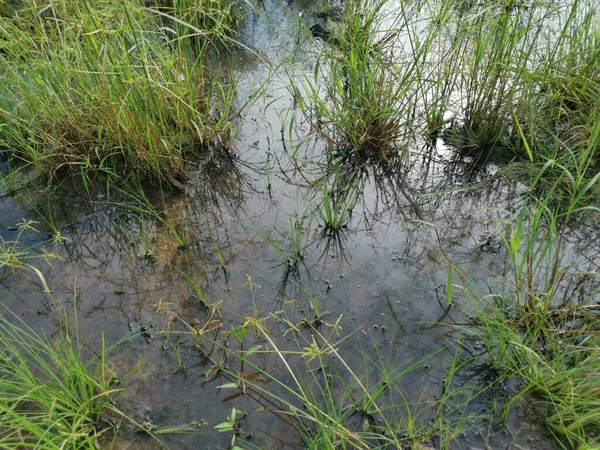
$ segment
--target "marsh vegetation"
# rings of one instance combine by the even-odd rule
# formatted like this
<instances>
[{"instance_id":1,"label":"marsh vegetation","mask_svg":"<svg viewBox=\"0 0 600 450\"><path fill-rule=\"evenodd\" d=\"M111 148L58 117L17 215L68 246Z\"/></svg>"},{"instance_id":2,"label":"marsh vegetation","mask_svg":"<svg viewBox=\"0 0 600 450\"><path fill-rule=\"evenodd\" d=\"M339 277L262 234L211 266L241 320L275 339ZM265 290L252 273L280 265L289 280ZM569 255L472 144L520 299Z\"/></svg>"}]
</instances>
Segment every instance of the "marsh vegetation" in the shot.
<instances>
[{"instance_id":1,"label":"marsh vegetation","mask_svg":"<svg viewBox=\"0 0 600 450\"><path fill-rule=\"evenodd\" d=\"M596 448L600 445L599 336L600 21L593 1L304 0L299 2L196 0L81 0L48 2L13 0L0 3L0 297L3 307L0 323L0 447L9 449L176 448L307 448L311 449Z\"/></svg>"}]
</instances>

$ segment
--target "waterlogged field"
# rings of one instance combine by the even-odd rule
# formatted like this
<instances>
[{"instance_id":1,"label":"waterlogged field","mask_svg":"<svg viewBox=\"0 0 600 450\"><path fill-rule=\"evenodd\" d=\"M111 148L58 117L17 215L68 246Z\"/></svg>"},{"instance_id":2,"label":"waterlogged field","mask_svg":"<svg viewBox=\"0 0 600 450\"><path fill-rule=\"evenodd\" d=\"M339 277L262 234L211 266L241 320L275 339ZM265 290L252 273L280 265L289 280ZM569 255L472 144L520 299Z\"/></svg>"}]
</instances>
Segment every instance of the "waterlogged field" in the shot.
<instances>
[{"instance_id":1,"label":"waterlogged field","mask_svg":"<svg viewBox=\"0 0 600 450\"><path fill-rule=\"evenodd\" d=\"M592 449L600 446L600 390L598 265L600 220L598 208L600 32L594 2L351 0L336 2L119 1L42 3L25 0L0 3L0 295L0 448L293 449Z\"/></svg>"}]
</instances>

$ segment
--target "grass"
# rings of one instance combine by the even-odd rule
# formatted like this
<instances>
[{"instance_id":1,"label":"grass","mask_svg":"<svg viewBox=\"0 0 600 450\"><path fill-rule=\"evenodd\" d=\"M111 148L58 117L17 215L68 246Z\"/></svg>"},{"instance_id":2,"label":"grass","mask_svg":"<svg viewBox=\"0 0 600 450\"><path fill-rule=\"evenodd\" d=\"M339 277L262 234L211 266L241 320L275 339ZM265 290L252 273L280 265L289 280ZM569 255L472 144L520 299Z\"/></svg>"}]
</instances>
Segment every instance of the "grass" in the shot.
<instances>
[{"instance_id":1,"label":"grass","mask_svg":"<svg viewBox=\"0 0 600 450\"><path fill-rule=\"evenodd\" d=\"M144 229L144 219L149 219L163 226L175 242L177 249L182 250L188 247L190 239L190 224L185 222L184 218L170 212L162 191L160 192L161 196L160 203L162 203L162 208L157 206L158 201L149 197L144 188L140 183L136 183L131 188L118 191L123 201L112 200L107 203L130 211L140 215L141 220L140 231L142 239L141 241L145 249L144 253L149 259L153 259L153 252L150 246L151 239L146 239L146 233Z\"/></svg>"},{"instance_id":2,"label":"grass","mask_svg":"<svg viewBox=\"0 0 600 450\"><path fill-rule=\"evenodd\" d=\"M208 341L228 354L229 359L240 359L241 372L230 370L223 372L235 382L223 384L218 388L238 390L263 404L263 408L277 416L301 437L304 449L363 448L415 448L431 442L433 437L440 437L444 448L462 433L480 424L480 417L461 413L468 403L462 396L475 397L475 392L467 393L465 389L450 387L453 377L460 369L461 364L456 354L447 361L448 366L446 379L447 387L435 402L431 403L404 391L403 378L422 368L439 355L430 355L421 360L409 361L390 369L392 357L371 348L370 344L361 347L362 363L358 368L347 362L340 348L343 342L353 336L338 337L340 329L338 320L331 324L321 323L321 330L310 324L306 325L305 332L295 327L291 328L295 339L283 348L275 341L267 321L252 321L252 328L258 333L258 341L265 343L253 347L257 359L242 351L236 352L225 344ZM281 376L264 367L265 357L281 366L290 382L282 383ZM424 392L432 387L424 385Z\"/></svg>"},{"instance_id":3,"label":"grass","mask_svg":"<svg viewBox=\"0 0 600 450\"><path fill-rule=\"evenodd\" d=\"M5 307L0 322L0 340L3 350L0 357L0 446L4 449L85 449L112 448L118 443L122 422L128 422L133 430L149 435L161 448L168 448L157 436L168 434L197 433L201 423L192 423L166 427L149 426L137 422L116 406L114 400L122 389L120 379L109 367L108 354L125 340L107 347L102 335L100 349L94 351L81 339L76 314L74 324L70 327L65 314L60 321L58 331L53 338L37 332Z\"/></svg>"},{"instance_id":4,"label":"grass","mask_svg":"<svg viewBox=\"0 0 600 450\"><path fill-rule=\"evenodd\" d=\"M109 350L103 341L100 349L97 353L86 352L78 334L73 335L63 326L59 331L58 337L52 341L36 332L9 311L5 311L0 320L0 340L3 350L0 360L0 390L2 394L0 404L0 447L7 449L36 448L41 449L95 449L105 436L110 439L110 433L116 432L112 425L109 412L115 410L111 397L118 391L117 379L108 367L106 358Z\"/></svg>"},{"instance_id":5,"label":"grass","mask_svg":"<svg viewBox=\"0 0 600 450\"><path fill-rule=\"evenodd\" d=\"M275 311L263 317L258 313L257 300L259 288L248 275L248 285L253 303L253 312L247 316L240 316L229 332L215 333L191 328L183 334L194 338L194 346L211 349L202 356L212 365L206 374L225 376L230 382L220 381L217 389L225 391L228 399L247 396L260 405L253 413L268 412L277 416L289 435L294 432L301 440L303 448L314 449L355 448L418 448L438 437L442 449L447 447L463 433L485 423L484 415L466 414L468 405L487 389L475 384L463 386L461 381L455 382L463 368L473 362L460 360L460 347L453 351L445 346L421 359L407 360L400 363L393 357L394 345L383 351L372 337L364 342L357 338L358 330L340 338L341 317L329 323L317 318L326 314L319 310L318 294L308 295L316 320L304 320L296 325L287 319L284 311ZM446 376L441 385L441 393L432 400L430 393L440 391L439 382L423 375L423 392L419 394L406 389L403 378L427 372L432 362L442 360ZM231 446L254 448L253 444L239 438L243 433L238 406L234 405L230 417L213 428L232 434ZM287 328L283 340L277 339L273 329L282 325ZM343 343L353 339L359 344L348 347ZM357 348L360 355L356 364ZM281 367L275 372L272 367Z\"/></svg>"},{"instance_id":6,"label":"grass","mask_svg":"<svg viewBox=\"0 0 600 450\"><path fill-rule=\"evenodd\" d=\"M301 280L303 271L308 277L308 268L305 262L305 257L307 249L311 243L309 239L310 235L311 220L306 215L304 211L289 217L289 228L286 230L279 230L275 227L270 231L259 227L258 233L265 241L268 245L274 249L280 262L271 269L283 268L283 271L279 287L279 296L283 299L287 297L293 298L298 292L297 288ZM293 293L287 292L290 287Z\"/></svg>"},{"instance_id":7,"label":"grass","mask_svg":"<svg viewBox=\"0 0 600 450\"><path fill-rule=\"evenodd\" d=\"M119 2L78 0L41 6L31 3L22 4L8 15L0 16L0 147L8 156L13 186L30 183L39 176L46 180L60 178L66 173L78 175L86 186L100 173L111 179L133 176L180 186L185 161L211 146L227 146L233 133L233 100L236 78L216 75L225 71L214 62L216 42L226 40L232 23L231 6L225 2L178 1L163 8L149 8L134 0Z\"/></svg>"},{"instance_id":8,"label":"grass","mask_svg":"<svg viewBox=\"0 0 600 450\"><path fill-rule=\"evenodd\" d=\"M511 408L525 402L530 405L526 411L548 427L565 448L597 448L600 437L598 432L600 423L600 399L596 387L600 371L600 366L597 355L600 350L597 334L598 310L588 305L572 305L529 317L529 323L523 324L516 315L506 316L506 303L498 302L490 306L488 301L479 306L477 314L481 322L476 334L486 345L485 359L482 363L488 371L496 373L498 384L512 378L520 380L521 386L519 391L506 406L503 412L505 417Z\"/></svg>"},{"instance_id":9,"label":"grass","mask_svg":"<svg viewBox=\"0 0 600 450\"><path fill-rule=\"evenodd\" d=\"M440 118L439 110L449 109L453 111L452 131L448 140L463 153L485 160L507 161L514 158L532 161L540 166L548 159L557 157L547 152L556 138L568 144L568 149L584 145L589 135L581 130L594 110L599 84L597 62L598 21L588 3L581 1L552 5L535 1L528 5L505 1L476 5L450 12L444 2L434 17L433 22L443 22L447 37L435 42L437 51L429 55L431 60L440 62L432 65L434 73L425 73L422 78L429 81L422 84L423 96L430 99L424 114ZM525 149L519 132L521 126L531 149ZM438 120L432 130L438 130L444 121Z\"/></svg>"},{"instance_id":10,"label":"grass","mask_svg":"<svg viewBox=\"0 0 600 450\"><path fill-rule=\"evenodd\" d=\"M277 266L286 265L291 268L297 269L299 264L304 260L306 249L309 243L308 239L309 235L309 229L305 229L309 223L307 223L307 217L302 212L289 218L290 226L286 233L282 232L276 233L280 236L262 229L258 232L265 240L276 252L283 261Z\"/></svg>"},{"instance_id":11,"label":"grass","mask_svg":"<svg viewBox=\"0 0 600 450\"><path fill-rule=\"evenodd\" d=\"M598 173L589 180L587 168L597 146L598 127L584 152L565 151L574 161L564 165L554 160L549 160L529 184L532 192L516 217L509 218L506 228L501 234L512 267L509 274L497 278L498 286L487 295L482 294L463 276L464 286L474 305L478 326L470 331L483 340L485 348L482 364L495 373L499 384L513 378L521 381L520 390L505 407L504 415L522 400L527 401L565 448L596 448L600 443L600 396L595 382L600 376L598 329L599 320L597 266L583 254L572 252L570 240L573 230L599 211L595 201L590 204L590 196L597 198ZM559 172L551 177L549 187L546 173L553 170ZM583 153L589 160L583 164L579 159ZM557 191L562 194L557 202Z\"/></svg>"},{"instance_id":12,"label":"grass","mask_svg":"<svg viewBox=\"0 0 600 450\"><path fill-rule=\"evenodd\" d=\"M525 4L507 0L483 4L455 3L446 1L428 2L425 6L402 0L394 10L385 0L355 0L347 2L342 23L330 23L330 30L319 30L320 42L318 56L313 74L304 76L301 88L292 87L295 103L314 134L323 138L328 158L343 167L359 167L402 155L406 144L441 137L461 154L483 162L492 160L503 163L518 161L527 170L536 173L549 158L567 164L575 162L565 151L580 152L592 136L589 118L595 115L600 83L597 60L600 29L594 6L585 0L553 4L535 1ZM292 127L299 121L294 118L287 126ZM594 169L599 158L594 156L592 160ZM523 135L529 145L523 145Z\"/></svg>"},{"instance_id":13,"label":"grass","mask_svg":"<svg viewBox=\"0 0 600 450\"><path fill-rule=\"evenodd\" d=\"M402 66L389 63L386 59L398 32L396 28L402 17L395 19L384 9L386 0L353 0L346 3L343 21L338 28L333 29L330 44L324 45L316 65L313 77L307 76L303 84L305 94L299 104L306 118L317 133L326 139L334 155L339 156L342 160L357 159L363 161L386 159L397 155L401 128L407 121L404 111L410 97L410 84L405 81L407 70Z\"/></svg>"},{"instance_id":14,"label":"grass","mask_svg":"<svg viewBox=\"0 0 600 450\"><path fill-rule=\"evenodd\" d=\"M317 184L315 197L307 209L290 217L290 225L287 232L268 231L261 228L258 232L263 238L276 252L282 261L274 267L284 267L279 293L281 298L288 298L287 289L290 282L297 284L301 281L301 273L302 267L308 271L305 261L305 256L309 247L316 242L324 242L321 260L330 254L345 259L345 238L344 233L347 228L359 198L357 187L340 181L340 177L336 174L331 181L321 181ZM316 216L319 220L319 231L311 238L313 220L308 218L307 214ZM290 299L301 292L296 290Z\"/></svg>"},{"instance_id":15,"label":"grass","mask_svg":"<svg viewBox=\"0 0 600 450\"><path fill-rule=\"evenodd\" d=\"M37 232L35 227L37 223L33 221L24 221L16 225L17 233L16 237L12 240L6 240L0 235L0 282L2 282L12 273L19 271L33 273L41 283L45 293L52 299L52 295L49 287L43 274L40 270L33 262L37 260L42 260L49 264L54 259L60 258L56 252L48 250L43 244L27 247L22 242L22 237L25 232ZM58 243L54 240L54 244Z\"/></svg>"},{"instance_id":16,"label":"grass","mask_svg":"<svg viewBox=\"0 0 600 450\"><path fill-rule=\"evenodd\" d=\"M437 436L440 448L449 448L459 435L491 417L469 417L464 413L488 393L502 421L526 401L565 448L597 448L600 443L598 269L593 259L578 260L572 233L598 213L600 126L599 32L597 15L584 0L553 6L535 0L527 4L506 0L480 3L430 2L427 8L401 0L393 16L385 0L347 0L343 19L321 45L314 71L292 88L301 114L320 139L334 176L318 185L310 207L290 219L289 230L259 233L274 250L284 273L279 293L284 305L307 300L303 321L287 320L281 310L261 318L255 298L256 285L249 279L254 311L220 334L219 303L207 304L198 277L180 273L198 298L195 306L178 285L187 320L164 332L180 373L192 369L191 354L211 363L206 379L225 374L231 382L220 386L260 400L265 408L296 432L306 448L418 448ZM228 145L233 135L235 76L217 76L223 65L216 55L229 43L234 21L232 3L216 0L153 1L146 6L132 0L88 2L80 0L37 7L29 2L4 11L0 21L0 147L10 160L9 184L29 184L38 177L51 180L74 173L88 189L98 174L140 187L119 205L142 216L141 235L150 221L160 223L182 249L190 246L190 226L172 217L167 208L157 209L138 181L139 177L182 188L185 164L207 148ZM342 250L341 233L350 223L366 163L379 181L403 168L390 162L403 155L405 143L418 140L444 138L457 152L479 160L509 162L502 173L529 186L521 207L498 226L510 270L494 278L489 295L477 290L467 274L449 260L446 313L468 298L477 317L457 340L481 339L485 352L465 355L460 344L449 358L446 347L418 361L399 362L372 343L359 342L360 363L343 346L357 334L339 337L341 319L326 322L318 285L312 293L300 287L285 299L287 281L298 280L310 241L311 214L321 223L320 237ZM8 448L92 448L106 433L101 428L114 392L104 349L88 356L78 340L63 330L56 343L36 334L21 321L0 320L0 340L9 351L2 354L0 442ZM31 260L39 257L20 244L22 233L34 224L23 221L14 240L0 239L1 278L16 270L34 274L51 295L43 275ZM435 360L445 367L445 378L436 399L406 390L403 380ZM231 446L243 446L239 409L215 428L232 435ZM458 381L475 364L490 378L486 383L461 385ZM518 379L517 389L508 400L494 390ZM61 234L48 204L47 224L60 242ZM358 169L353 183L342 183L338 174ZM203 306L207 323L198 324L193 307ZM151 237L142 237L145 255L152 256ZM268 154L266 182L271 196L271 158ZM276 361L283 372L270 371L263 361ZM219 264L226 274L226 261L217 245ZM275 324L285 330L281 341L274 337ZM194 346L187 348L179 333L190 338ZM396 195L404 194L399 180Z\"/></svg>"},{"instance_id":17,"label":"grass","mask_svg":"<svg viewBox=\"0 0 600 450\"><path fill-rule=\"evenodd\" d=\"M509 401L496 398L503 419L524 400L534 405L546 425L565 448L597 448L599 398L594 382L600 375L598 363L597 269L592 260L579 259L573 251L572 232L598 214L598 150L600 146L597 57L598 20L589 4L580 1L554 7L534 1L531 5L497 2L454 9L448 2L440 2L424 20L433 25L420 34L410 29L419 19L397 29L412 41L395 51L406 51L413 61L411 77L404 78L402 98L422 121L405 118L393 126L388 144L407 134L443 138L462 153L483 161L517 161L504 168L503 174L530 186L524 205L499 230L510 262L509 275L500 276L489 295L481 295L463 273L463 287L474 303L478 323L464 332L484 341L485 355L456 361L457 374L478 359L485 372L493 376L486 388L489 392L515 378L522 383ZM348 166L346 156L360 154L369 164L386 158L386 148L369 145L370 132L363 126L381 104L375 70L393 70L394 62L377 58L372 42L381 22L369 22L369 12L385 10L382 2L365 13L360 2L351 2L345 20L323 47L313 78L305 82L305 94L298 105L315 132L325 138L329 156L339 157L336 163L342 170ZM302 369L286 363L304 407L300 413L293 404L281 408L312 425L300 429L309 447L330 448L347 445L358 448L378 447L360 431L343 428L344 395L334 397L326 388L310 396L308 388L321 380L301 380ZM312 361L336 350L333 342L312 330L312 341L292 352ZM323 188L317 215L329 229L339 229L345 219L331 203L330 192ZM372 407L368 395L377 396L377 385L363 394L365 401L358 409L364 415ZM409 423L411 415L404 411L398 415ZM323 93L318 89L323 78L327 80ZM316 398L326 400L313 410ZM474 397L466 394L463 401L471 403ZM396 104L394 112L401 115L403 109ZM340 378L355 380L351 372ZM281 350L282 360L290 355ZM404 8L403 17L411 19Z\"/></svg>"},{"instance_id":18,"label":"grass","mask_svg":"<svg viewBox=\"0 0 600 450\"><path fill-rule=\"evenodd\" d=\"M452 44L457 46L457 52L463 51L461 86L464 91L462 132L465 140L461 146L463 150L482 153L484 157L511 147L511 138L512 112L523 94L523 77L530 63L536 56L538 43L537 37L547 22L545 18L548 14L536 5L527 9L521 6L511 7L507 1L476 8L471 14L464 15L456 23L458 39Z\"/></svg>"},{"instance_id":19,"label":"grass","mask_svg":"<svg viewBox=\"0 0 600 450\"><path fill-rule=\"evenodd\" d=\"M315 240L319 244L323 243L323 249L319 260L325 259L329 256L337 258L340 264L347 259L346 245L347 231L351 221L353 213L360 199L359 183L354 180L345 180L343 175L336 171L334 175L317 183L313 214L318 218L318 225L319 229L315 236Z\"/></svg>"}]
</instances>

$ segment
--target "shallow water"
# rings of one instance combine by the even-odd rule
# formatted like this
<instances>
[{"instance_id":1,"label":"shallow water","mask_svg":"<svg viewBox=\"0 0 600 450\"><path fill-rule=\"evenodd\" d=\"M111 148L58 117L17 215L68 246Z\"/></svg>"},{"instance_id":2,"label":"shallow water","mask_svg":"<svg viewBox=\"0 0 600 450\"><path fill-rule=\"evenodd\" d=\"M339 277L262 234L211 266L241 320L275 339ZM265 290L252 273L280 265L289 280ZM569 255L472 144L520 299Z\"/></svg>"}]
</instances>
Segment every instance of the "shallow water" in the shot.
<instances>
[{"instance_id":1,"label":"shallow water","mask_svg":"<svg viewBox=\"0 0 600 450\"><path fill-rule=\"evenodd\" d=\"M293 101L289 92L290 74L313 69L315 48L323 43L299 42L295 31L299 20L310 21L311 12L265 0L264 7L248 13L239 36L247 48L236 55L240 104L262 86L266 95L244 110L231 154L215 152L190 170L186 193L162 199L168 212L168 224L107 201L101 192L90 202L76 199L67 191L52 195L54 220L69 243L57 247L61 258L50 266L38 264L52 290L52 301L44 294L36 277L17 272L0 284L1 301L37 329L55 330L54 302L63 304L72 316L76 307L79 326L90 349L99 345L102 330L108 343L138 333L113 351L110 365L122 378L125 388L117 404L136 420L162 426L205 421L198 434L164 437L170 448L226 448L232 434L218 434L212 427L226 419L233 406L248 413L241 436L260 448L302 448L292 429L248 396L233 396L217 387L229 381L223 377L212 377L202 354L182 332L214 319L213 337L239 324L257 308L260 318L276 312L294 324L313 317L309 298L318 298L319 313L327 312L326 323L340 322L339 338L326 324L320 328L323 333L342 340L337 348L344 361L356 370L374 363L365 358L383 359L392 370L418 364L399 381L408 402L420 407L422 420L428 421L456 350L454 324L464 325L469 314L468 304L456 292L453 306L448 312L446 293L448 260L466 269L480 288L485 290L490 270L502 271L508 258L499 248L498 224L521 206L517 192L496 177L494 167L474 168L468 161L460 160L440 139L431 145L412 143L408 160L401 166L377 167L364 176L360 197L347 227L336 240L319 239L320 223L311 211L319 201L318 190L309 184L323 174L319 154L322 143L301 149L294 160L282 139L283 120ZM515 412L504 430L490 418L488 427L468 431L454 442L452 448L551 448L555 446ZM0 197L0 235L7 241L16 237L13 226L23 219L41 220L23 197ZM288 252L294 220L305 257L293 268L267 240L272 239ZM286 349L293 347L286 323L272 319L267 323L277 344ZM126 432L116 448L147 449L155 445L147 436ZM221 315L202 310L192 288L183 273L201 285L206 301L219 304ZM284 384L293 384L275 357L258 355L264 365ZM49 228L41 222L42 233L24 233L23 244L37 248L47 241ZM464 413L479 411L487 405L485 397L475 401ZM180 250L171 228L184 237L188 245ZM278 65L292 54L291 67ZM178 371L178 351L186 370ZM299 339L311 339L306 329ZM294 131L307 131L300 122ZM249 278L260 287L250 289ZM436 358L419 362L435 352ZM264 350L269 344L258 339Z\"/></svg>"}]
</instances>

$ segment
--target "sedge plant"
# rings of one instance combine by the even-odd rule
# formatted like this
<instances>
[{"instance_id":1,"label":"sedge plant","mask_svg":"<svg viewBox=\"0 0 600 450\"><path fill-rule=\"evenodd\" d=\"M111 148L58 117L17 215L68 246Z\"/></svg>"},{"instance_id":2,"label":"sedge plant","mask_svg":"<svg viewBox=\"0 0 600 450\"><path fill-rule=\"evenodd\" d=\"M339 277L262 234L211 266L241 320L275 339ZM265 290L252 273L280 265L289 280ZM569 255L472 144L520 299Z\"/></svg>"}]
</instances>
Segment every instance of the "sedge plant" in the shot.
<instances>
[{"instance_id":1,"label":"sedge plant","mask_svg":"<svg viewBox=\"0 0 600 450\"><path fill-rule=\"evenodd\" d=\"M345 161L373 161L399 156L398 141L407 118L405 114L410 97L409 70L404 66L388 60L390 50L397 37L402 18L394 19L386 9L386 0L354 0L347 2L340 27L333 29L330 43L322 47L313 77L307 76L303 84L305 94L299 106L315 132L325 138L329 145L331 155Z\"/></svg>"}]
</instances>

